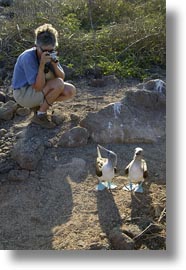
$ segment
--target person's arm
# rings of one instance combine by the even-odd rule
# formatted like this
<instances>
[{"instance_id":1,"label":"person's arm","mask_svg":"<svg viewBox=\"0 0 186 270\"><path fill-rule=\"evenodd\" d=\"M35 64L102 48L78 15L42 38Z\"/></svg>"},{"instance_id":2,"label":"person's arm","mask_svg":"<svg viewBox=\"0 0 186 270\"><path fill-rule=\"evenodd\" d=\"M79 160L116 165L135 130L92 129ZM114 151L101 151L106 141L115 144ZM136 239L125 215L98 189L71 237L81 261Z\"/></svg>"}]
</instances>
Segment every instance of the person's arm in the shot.
<instances>
[{"instance_id":1,"label":"person's arm","mask_svg":"<svg viewBox=\"0 0 186 270\"><path fill-rule=\"evenodd\" d=\"M51 63L54 69L55 75L55 76L63 79L64 81L65 75L64 70L62 68L59 63L60 62L56 62L56 63L53 61L51 61Z\"/></svg>"},{"instance_id":2,"label":"person's arm","mask_svg":"<svg viewBox=\"0 0 186 270\"><path fill-rule=\"evenodd\" d=\"M44 68L45 70L45 64L51 60L51 57L45 52L43 52L41 56L40 64L39 67L38 72L35 83L31 85L33 86L32 87L36 90L34 91L42 91L42 90L44 87L46 83Z\"/></svg>"}]
</instances>

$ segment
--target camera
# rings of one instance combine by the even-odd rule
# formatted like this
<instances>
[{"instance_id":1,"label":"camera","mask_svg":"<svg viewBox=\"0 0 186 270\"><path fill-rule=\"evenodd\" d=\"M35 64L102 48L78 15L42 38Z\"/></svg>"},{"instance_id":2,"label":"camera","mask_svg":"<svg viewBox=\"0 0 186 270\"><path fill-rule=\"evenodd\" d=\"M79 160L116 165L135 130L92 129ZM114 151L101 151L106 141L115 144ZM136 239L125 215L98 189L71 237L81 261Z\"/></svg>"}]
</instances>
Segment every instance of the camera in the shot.
<instances>
[{"instance_id":1,"label":"camera","mask_svg":"<svg viewBox=\"0 0 186 270\"><path fill-rule=\"evenodd\" d=\"M59 60L58 59L57 52L55 51L52 52L48 54L51 56L52 62L53 60L56 64Z\"/></svg>"}]
</instances>

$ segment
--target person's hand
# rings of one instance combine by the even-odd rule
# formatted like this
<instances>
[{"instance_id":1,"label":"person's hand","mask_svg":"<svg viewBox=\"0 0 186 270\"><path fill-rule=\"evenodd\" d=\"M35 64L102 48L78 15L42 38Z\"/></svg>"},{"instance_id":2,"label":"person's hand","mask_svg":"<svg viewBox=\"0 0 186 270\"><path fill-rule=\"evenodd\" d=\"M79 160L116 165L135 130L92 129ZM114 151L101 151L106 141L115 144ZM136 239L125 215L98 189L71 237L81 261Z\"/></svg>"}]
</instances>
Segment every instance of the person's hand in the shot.
<instances>
[{"instance_id":1,"label":"person's hand","mask_svg":"<svg viewBox=\"0 0 186 270\"><path fill-rule=\"evenodd\" d=\"M45 66L45 64L51 62L51 57L49 53L48 52L44 52L41 54L40 65Z\"/></svg>"},{"instance_id":2,"label":"person's hand","mask_svg":"<svg viewBox=\"0 0 186 270\"><path fill-rule=\"evenodd\" d=\"M52 60L51 61L51 65L52 63L53 67L57 67L59 62L60 61L56 61L56 62Z\"/></svg>"}]
</instances>

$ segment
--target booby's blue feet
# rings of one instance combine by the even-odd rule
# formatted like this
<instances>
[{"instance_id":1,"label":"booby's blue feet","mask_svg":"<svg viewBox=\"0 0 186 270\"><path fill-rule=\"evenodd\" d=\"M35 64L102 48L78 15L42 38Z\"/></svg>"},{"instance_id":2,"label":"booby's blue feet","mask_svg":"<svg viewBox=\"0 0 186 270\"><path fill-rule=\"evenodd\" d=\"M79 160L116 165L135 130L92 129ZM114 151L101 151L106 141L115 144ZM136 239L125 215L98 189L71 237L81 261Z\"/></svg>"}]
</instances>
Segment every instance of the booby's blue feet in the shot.
<instances>
[{"instance_id":1,"label":"booby's blue feet","mask_svg":"<svg viewBox=\"0 0 186 270\"><path fill-rule=\"evenodd\" d=\"M143 190L142 183L138 184L137 184L134 190L134 192L143 193Z\"/></svg>"},{"instance_id":2,"label":"booby's blue feet","mask_svg":"<svg viewBox=\"0 0 186 270\"><path fill-rule=\"evenodd\" d=\"M137 184L130 183L126 185L123 187L123 190L128 191L133 191L139 193L143 193L143 189L142 184L143 183Z\"/></svg>"},{"instance_id":3,"label":"booby's blue feet","mask_svg":"<svg viewBox=\"0 0 186 270\"><path fill-rule=\"evenodd\" d=\"M105 182L103 183L107 189L114 189L118 186L114 184L115 183L109 182Z\"/></svg>"},{"instance_id":4,"label":"booby's blue feet","mask_svg":"<svg viewBox=\"0 0 186 270\"><path fill-rule=\"evenodd\" d=\"M136 185L132 183L130 183L126 185L123 187L123 190L128 191L133 191L135 189Z\"/></svg>"},{"instance_id":5,"label":"booby's blue feet","mask_svg":"<svg viewBox=\"0 0 186 270\"><path fill-rule=\"evenodd\" d=\"M106 187L103 182L99 182L99 183L96 187L96 189L97 191L101 191L105 189Z\"/></svg>"}]
</instances>

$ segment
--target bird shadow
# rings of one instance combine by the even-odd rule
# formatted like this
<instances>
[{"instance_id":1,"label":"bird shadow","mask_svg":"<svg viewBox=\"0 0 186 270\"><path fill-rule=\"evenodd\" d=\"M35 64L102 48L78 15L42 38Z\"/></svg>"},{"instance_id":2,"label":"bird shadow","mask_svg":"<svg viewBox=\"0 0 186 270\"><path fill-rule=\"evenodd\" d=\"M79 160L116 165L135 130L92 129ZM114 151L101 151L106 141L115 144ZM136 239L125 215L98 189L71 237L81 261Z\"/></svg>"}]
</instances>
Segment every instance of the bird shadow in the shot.
<instances>
[{"instance_id":1,"label":"bird shadow","mask_svg":"<svg viewBox=\"0 0 186 270\"><path fill-rule=\"evenodd\" d=\"M99 221L102 230L106 235L109 240L109 234L110 232L113 228L122 224L122 219L120 215L119 211L114 200L112 192L107 189L105 189L105 190L97 192L97 206Z\"/></svg>"},{"instance_id":2,"label":"bird shadow","mask_svg":"<svg viewBox=\"0 0 186 270\"><path fill-rule=\"evenodd\" d=\"M136 225L139 227L140 231L144 231L150 224L154 224L154 208L152 203L152 199L150 195L150 187L151 183L147 182L143 184L144 192L145 193L131 193L131 223ZM136 239L135 244L135 249L139 249L140 247L145 245L147 249L151 249L149 250L155 249L159 249L160 245L164 248L164 241L165 239L160 236L157 235L156 237L153 236L153 232L149 231L149 235L145 234L141 237ZM158 227L154 228L158 230Z\"/></svg>"}]
</instances>

